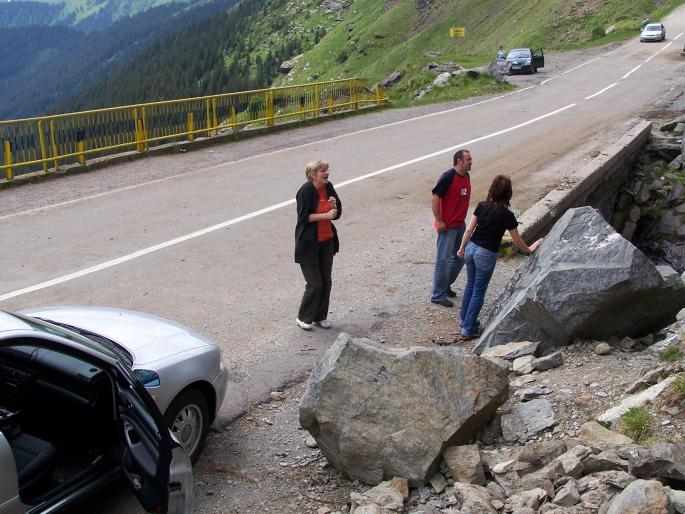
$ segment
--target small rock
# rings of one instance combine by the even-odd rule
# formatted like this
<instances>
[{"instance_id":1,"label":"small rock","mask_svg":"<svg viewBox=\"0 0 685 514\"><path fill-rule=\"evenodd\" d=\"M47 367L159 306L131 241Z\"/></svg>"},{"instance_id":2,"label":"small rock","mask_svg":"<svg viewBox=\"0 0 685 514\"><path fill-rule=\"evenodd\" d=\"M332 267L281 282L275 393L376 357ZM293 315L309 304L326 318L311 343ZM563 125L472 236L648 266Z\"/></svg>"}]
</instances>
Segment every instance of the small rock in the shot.
<instances>
[{"instance_id":1,"label":"small rock","mask_svg":"<svg viewBox=\"0 0 685 514\"><path fill-rule=\"evenodd\" d=\"M486 482L482 462L478 445L472 445L456 446L448 447L444 452L443 457L448 467L453 478L458 482L480 485L484 485Z\"/></svg>"},{"instance_id":2,"label":"small rock","mask_svg":"<svg viewBox=\"0 0 685 514\"><path fill-rule=\"evenodd\" d=\"M491 500L491 505L497 510L501 510L504 506L505 504L499 500L493 500L492 502Z\"/></svg>"},{"instance_id":3,"label":"small rock","mask_svg":"<svg viewBox=\"0 0 685 514\"><path fill-rule=\"evenodd\" d=\"M446 489L447 485L447 481L441 473L437 473L430 479L430 483L437 494L441 493Z\"/></svg>"},{"instance_id":4,"label":"small rock","mask_svg":"<svg viewBox=\"0 0 685 514\"><path fill-rule=\"evenodd\" d=\"M640 478L663 478L681 481L685 481L685 445L681 445L670 443L659 443L646 447L637 447L630 450L628 454L629 468L629 473Z\"/></svg>"},{"instance_id":5,"label":"small rock","mask_svg":"<svg viewBox=\"0 0 685 514\"><path fill-rule=\"evenodd\" d=\"M588 446L592 448L596 448L602 450L615 448L633 443L632 439L626 436L607 429L596 422L591 421L581 425L580 436L580 440Z\"/></svg>"},{"instance_id":6,"label":"small rock","mask_svg":"<svg viewBox=\"0 0 685 514\"><path fill-rule=\"evenodd\" d=\"M543 395L546 395L552 393L548 386L535 386L524 389L518 391L517 394L519 398L522 402L525 402Z\"/></svg>"},{"instance_id":7,"label":"small rock","mask_svg":"<svg viewBox=\"0 0 685 514\"><path fill-rule=\"evenodd\" d=\"M419 496L420 500L426 502L431 495L431 488L427 487L420 487L418 488Z\"/></svg>"},{"instance_id":8,"label":"small rock","mask_svg":"<svg viewBox=\"0 0 685 514\"><path fill-rule=\"evenodd\" d=\"M579 396L574 400L576 404L580 405L581 406L586 406L591 402L593 398L592 394L586 393L588 394L583 394Z\"/></svg>"},{"instance_id":9,"label":"small rock","mask_svg":"<svg viewBox=\"0 0 685 514\"><path fill-rule=\"evenodd\" d=\"M570 507L579 503L581 499L575 480L571 479L558 491L554 497L553 502L558 505Z\"/></svg>"},{"instance_id":10,"label":"small rock","mask_svg":"<svg viewBox=\"0 0 685 514\"><path fill-rule=\"evenodd\" d=\"M523 341L521 342L513 342L502 345L493 346L485 350L482 354L483 358L488 356L501 358L507 360L514 360L520 357L530 355L534 355L537 350L540 343L538 342Z\"/></svg>"},{"instance_id":11,"label":"small rock","mask_svg":"<svg viewBox=\"0 0 685 514\"><path fill-rule=\"evenodd\" d=\"M561 352L558 351L551 354L537 359L533 362L533 366L535 370L540 371L546 371L558 367L562 365L564 361L563 356Z\"/></svg>"},{"instance_id":12,"label":"small rock","mask_svg":"<svg viewBox=\"0 0 685 514\"><path fill-rule=\"evenodd\" d=\"M283 392L279 391L274 391L270 393L270 395L271 399L275 401L281 401L285 399L285 395Z\"/></svg>"},{"instance_id":13,"label":"small rock","mask_svg":"<svg viewBox=\"0 0 685 514\"><path fill-rule=\"evenodd\" d=\"M664 513L668 512L668 499L666 490L661 483L655 480L635 480L613 499L607 511L607 514L629 514Z\"/></svg>"},{"instance_id":14,"label":"small rock","mask_svg":"<svg viewBox=\"0 0 685 514\"><path fill-rule=\"evenodd\" d=\"M305 440L305 445L310 448L318 448L318 445L316 441L312 436L308 436Z\"/></svg>"},{"instance_id":15,"label":"small rock","mask_svg":"<svg viewBox=\"0 0 685 514\"><path fill-rule=\"evenodd\" d=\"M595 346L594 351L597 355L607 355L611 353L611 347L608 343L604 342L601 342Z\"/></svg>"},{"instance_id":16,"label":"small rock","mask_svg":"<svg viewBox=\"0 0 685 514\"><path fill-rule=\"evenodd\" d=\"M534 369L534 364L533 364L536 359L535 357L531 355L521 357L517 358L513 361L512 371L522 375L531 373Z\"/></svg>"}]
</instances>

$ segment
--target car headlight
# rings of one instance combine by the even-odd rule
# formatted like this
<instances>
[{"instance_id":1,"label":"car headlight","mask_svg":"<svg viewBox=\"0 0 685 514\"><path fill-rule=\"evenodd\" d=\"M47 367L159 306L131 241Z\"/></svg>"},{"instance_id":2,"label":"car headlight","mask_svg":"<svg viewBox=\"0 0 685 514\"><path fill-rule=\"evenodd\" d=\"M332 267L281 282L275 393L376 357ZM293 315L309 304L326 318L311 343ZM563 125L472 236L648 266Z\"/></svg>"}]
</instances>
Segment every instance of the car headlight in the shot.
<instances>
[{"instance_id":1,"label":"car headlight","mask_svg":"<svg viewBox=\"0 0 685 514\"><path fill-rule=\"evenodd\" d=\"M135 369L134 373L141 383L147 388L152 388L159 387L161 382L158 374L152 370L140 369Z\"/></svg>"}]
</instances>

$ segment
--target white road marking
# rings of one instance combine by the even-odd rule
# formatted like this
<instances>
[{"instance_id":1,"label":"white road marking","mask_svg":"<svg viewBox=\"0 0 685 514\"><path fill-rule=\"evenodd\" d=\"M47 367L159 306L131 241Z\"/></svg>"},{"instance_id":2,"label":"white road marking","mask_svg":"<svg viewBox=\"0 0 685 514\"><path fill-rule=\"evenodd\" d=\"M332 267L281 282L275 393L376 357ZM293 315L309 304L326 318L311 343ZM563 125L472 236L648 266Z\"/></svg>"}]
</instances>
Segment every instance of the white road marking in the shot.
<instances>
[{"instance_id":1,"label":"white road marking","mask_svg":"<svg viewBox=\"0 0 685 514\"><path fill-rule=\"evenodd\" d=\"M679 39L683 34L683 32L679 33L674 39L673 37L673 41L675 41Z\"/></svg>"},{"instance_id":2,"label":"white road marking","mask_svg":"<svg viewBox=\"0 0 685 514\"><path fill-rule=\"evenodd\" d=\"M660 48L660 49L648 58L647 58L645 62L650 62L654 57L658 56L661 52L665 50L672 45L672 42L669 42L669 43Z\"/></svg>"},{"instance_id":3,"label":"white road marking","mask_svg":"<svg viewBox=\"0 0 685 514\"><path fill-rule=\"evenodd\" d=\"M561 73L561 75L564 75L576 70L600 59L602 57L601 56L596 58L576 66L566 71Z\"/></svg>"},{"instance_id":4,"label":"white road marking","mask_svg":"<svg viewBox=\"0 0 685 514\"><path fill-rule=\"evenodd\" d=\"M295 199L290 199L221 223L210 226L156 245L148 247L90 267L24 288L0 295L0 301L6 300L73 280L138 258L236 224L291 205L295 203ZM563 107L514 126L463 142L453 146L407 161L339 183L336 187L339 188L400 168L479 142L522 128L563 112L577 105L573 103Z\"/></svg>"},{"instance_id":5,"label":"white road marking","mask_svg":"<svg viewBox=\"0 0 685 514\"><path fill-rule=\"evenodd\" d=\"M588 100L600 95L610 89L617 85L619 83L613 83L603 89L587 97L585 97L585 100Z\"/></svg>"},{"instance_id":6,"label":"white road marking","mask_svg":"<svg viewBox=\"0 0 685 514\"><path fill-rule=\"evenodd\" d=\"M633 73L643 66L641 65L642 64L638 65L630 71L623 76L622 79L626 79L627 78Z\"/></svg>"},{"instance_id":7,"label":"white road marking","mask_svg":"<svg viewBox=\"0 0 685 514\"><path fill-rule=\"evenodd\" d=\"M138 188L156 184L181 177L186 177L220 168L270 156L287 151L296 150L310 146L382 129L453 112L481 105L532 89L536 85L532 85L525 88L495 97L459 107L420 116L339 135L298 145L267 152L237 160L229 161L188 172L167 176L162 178L114 189L74 199L1 216L0 221L19 216L28 215L99 198Z\"/></svg>"},{"instance_id":8,"label":"white road marking","mask_svg":"<svg viewBox=\"0 0 685 514\"><path fill-rule=\"evenodd\" d=\"M556 75L552 77L545 80L540 83L540 85L543 85L559 77L559 75Z\"/></svg>"}]
</instances>

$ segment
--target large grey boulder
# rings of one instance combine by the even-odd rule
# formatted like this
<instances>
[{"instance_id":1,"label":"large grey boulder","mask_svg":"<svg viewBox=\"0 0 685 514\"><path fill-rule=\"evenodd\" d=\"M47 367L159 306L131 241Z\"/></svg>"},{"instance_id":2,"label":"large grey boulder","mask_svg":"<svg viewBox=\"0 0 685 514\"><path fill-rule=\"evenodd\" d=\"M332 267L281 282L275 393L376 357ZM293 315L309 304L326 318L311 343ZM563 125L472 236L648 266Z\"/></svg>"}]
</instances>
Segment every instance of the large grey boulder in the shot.
<instances>
[{"instance_id":1,"label":"large grey boulder","mask_svg":"<svg viewBox=\"0 0 685 514\"><path fill-rule=\"evenodd\" d=\"M371 484L395 477L407 478L411 486L425 485L437 470L445 447L467 443L490 418L498 407L505 402L508 394L508 372L492 362L456 347L389 349L368 339L354 338L343 332L312 370L300 406L300 423L316 440L321 451L331 464L352 478Z\"/></svg>"},{"instance_id":2,"label":"large grey boulder","mask_svg":"<svg viewBox=\"0 0 685 514\"><path fill-rule=\"evenodd\" d=\"M606 222L598 211L590 207L583 207L568 210L554 226L536 252L523 264L495 303L488 323L475 349L479 354L489 347L517 341L541 341L543 351L570 343L575 339L605 339L613 335L638 337L667 325L673 321L677 312L685 305L685 284L680 276L672 270L653 265L643 253L620 235Z\"/></svg>"}]
</instances>

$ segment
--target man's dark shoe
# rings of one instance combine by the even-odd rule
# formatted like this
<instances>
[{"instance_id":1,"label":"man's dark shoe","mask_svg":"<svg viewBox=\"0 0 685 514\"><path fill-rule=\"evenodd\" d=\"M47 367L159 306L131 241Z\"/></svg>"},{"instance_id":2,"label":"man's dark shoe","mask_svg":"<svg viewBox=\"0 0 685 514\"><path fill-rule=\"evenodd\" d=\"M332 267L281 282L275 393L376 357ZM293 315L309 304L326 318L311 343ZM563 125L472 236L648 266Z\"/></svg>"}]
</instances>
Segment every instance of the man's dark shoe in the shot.
<instances>
[{"instance_id":1,"label":"man's dark shoe","mask_svg":"<svg viewBox=\"0 0 685 514\"><path fill-rule=\"evenodd\" d=\"M446 295L453 298L457 296L456 292L454 291L450 288L448 288Z\"/></svg>"},{"instance_id":2,"label":"man's dark shoe","mask_svg":"<svg viewBox=\"0 0 685 514\"><path fill-rule=\"evenodd\" d=\"M453 307L453 302L447 299L431 299L432 303L446 307Z\"/></svg>"}]
</instances>

